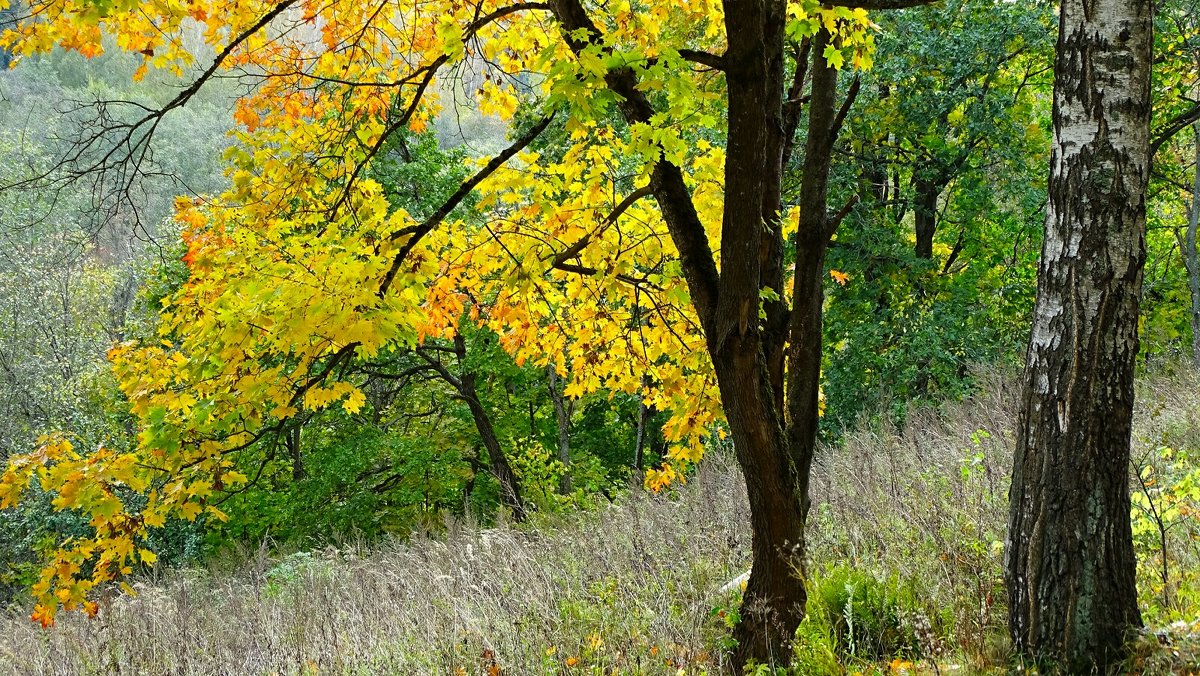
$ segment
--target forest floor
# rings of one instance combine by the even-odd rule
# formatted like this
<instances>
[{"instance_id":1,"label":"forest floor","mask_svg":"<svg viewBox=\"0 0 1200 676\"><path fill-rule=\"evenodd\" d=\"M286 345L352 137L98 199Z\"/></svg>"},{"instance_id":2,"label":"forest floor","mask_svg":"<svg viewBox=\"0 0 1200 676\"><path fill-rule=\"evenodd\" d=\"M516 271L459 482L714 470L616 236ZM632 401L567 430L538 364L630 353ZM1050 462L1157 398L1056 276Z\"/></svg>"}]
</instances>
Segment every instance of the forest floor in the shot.
<instances>
[{"instance_id":1,"label":"forest floor","mask_svg":"<svg viewBox=\"0 0 1200 676\"><path fill-rule=\"evenodd\" d=\"M686 483L658 496L636 489L610 506L564 516L540 516L530 526L486 528L451 522L444 533L366 548L349 545L280 557L253 551L224 566L176 571L134 583L138 596L108 598L96 620L65 613L54 629L42 631L21 610L0 614L0 673L27 674L666 674L721 674L741 591L721 589L746 570L750 546L744 488L727 453L713 452ZM982 372L979 394L961 403L911 411L904 426L865 425L822 455L815 470L809 546L810 608L790 658L795 674L975 674L1008 672L1001 564L1015 405L1014 379ZM1148 484L1141 492L1163 517L1161 532L1150 509L1134 508L1145 618L1151 629L1139 641L1131 673L1186 673L1200 668L1200 627L1185 620L1200 617L1200 528L1187 508L1191 481L1200 475L1185 454L1163 449L1200 449L1200 377L1179 367L1141 381L1134 464ZM1161 580L1161 533L1167 532L1168 576Z\"/></svg>"}]
</instances>

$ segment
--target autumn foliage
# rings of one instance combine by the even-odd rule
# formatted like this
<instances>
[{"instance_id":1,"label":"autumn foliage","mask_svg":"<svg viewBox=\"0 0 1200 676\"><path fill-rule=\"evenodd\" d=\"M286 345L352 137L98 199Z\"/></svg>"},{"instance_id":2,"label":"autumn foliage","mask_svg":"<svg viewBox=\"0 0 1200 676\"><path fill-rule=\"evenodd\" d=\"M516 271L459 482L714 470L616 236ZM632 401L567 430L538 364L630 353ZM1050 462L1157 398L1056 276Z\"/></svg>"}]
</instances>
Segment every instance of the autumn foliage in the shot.
<instances>
[{"instance_id":1,"label":"autumn foliage","mask_svg":"<svg viewBox=\"0 0 1200 676\"><path fill-rule=\"evenodd\" d=\"M352 366L432 339L453 337L463 319L490 327L518 361L554 364L572 397L603 391L635 394L669 413L670 463L648 472L647 484L661 488L697 459L721 414L712 369L674 246L646 185L661 158L681 168L713 250L718 251L723 204L723 76L704 62L725 42L721 2L610 4L594 14L601 40L579 45L580 35L565 34L543 3L429 0L414 3L193 1L95 3L84 0L34 0L26 17L5 33L0 43L23 56L62 46L90 57L112 47L143 55L143 66L190 74L196 83L161 110L147 112L128 134L147 134L216 74L236 72L253 83L233 114L239 126L225 155L231 187L222 195L178 198L175 218L183 225L189 280L163 303L157 340L117 344L108 356L139 428L135 448L75 449L67 432L43 438L36 451L12 459L0 482L0 509L17 503L33 481L55 495L54 506L86 514L94 535L64 542L52 554L37 586L34 619L48 626L59 608L96 612L90 593L156 560L143 543L147 532L171 519L224 518L216 498L247 483L237 453L278 433L290 416L337 406L353 413L368 404ZM499 155L470 161L463 187L433 213L414 215L388 198L371 165L396 136L422 132L443 108L462 104L443 95L465 65L484 71L483 83L468 92L480 110L512 123L512 145ZM825 9L808 0L789 5L788 33L801 40L825 27L834 38L821 56L835 66L870 66L873 27L863 10ZM613 69L630 69L661 112L649 123L626 124L613 113L620 100L604 82ZM199 34L215 57L189 51L185 36ZM796 227L796 214L783 215L785 232Z\"/></svg>"}]
</instances>

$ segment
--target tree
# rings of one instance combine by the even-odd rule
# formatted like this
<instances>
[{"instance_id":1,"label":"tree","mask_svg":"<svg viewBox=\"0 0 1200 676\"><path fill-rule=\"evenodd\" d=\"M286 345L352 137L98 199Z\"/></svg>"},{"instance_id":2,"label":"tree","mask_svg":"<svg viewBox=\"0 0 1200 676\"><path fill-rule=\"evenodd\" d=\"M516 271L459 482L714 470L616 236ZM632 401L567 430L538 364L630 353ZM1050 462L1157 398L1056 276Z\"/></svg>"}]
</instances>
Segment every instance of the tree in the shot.
<instances>
[{"instance_id":1,"label":"tree","mask_svg":"<svg viewBox=\"0 0 1200 676\"><path fill-rule=\"evenodd\" d=\"M176 218L187 226L189 282L165 303L161 343L125 344L112 352L115 371L143 429L133 450L102 449L84 459L64 437L48 437L36 452L13 463L0 482L0 507L17 500L35 475L67 505L89 514L96 533L57 549L38 586L36 620L49 622L58 606L78 607L95 586L117 578L154 554L137 548L147 529L171 517L224 516L208 497L248 480L235 464L239 453L285 427L294 415L339 404L353 414L366 402L350 364L412 347L431 337L452 339L469 296L486 304L473 319L496 329L518 357L555 363L571 397L603 388L637 394L674 417L666 426L677 465L698 459L699 438L713 429L718 395L747 485L752 515L753 569L744 598L735 663L781 661L804 612L804 527L818 419L825 253L851 204L830 211L827 191L833 146L859 85L853 82L839 104L839 68L869 66L873 41L867 10L923 4L926 0L854 0L832 5L774 0L593 6L577 0L520 3L434 2L410 6L337 2L111 4L47 0L5 38L23 55L58 45L95 55L106 31L125 49L145 55L147 67L188 68L193 58L176 37L189 22L201 22L217 57L163 106L111 105L105 122L83 136L71 170L135 175L160 123L222 69L232 68L258 85L238 101L239 142L227 153L233 187L216 199L180 199ZM419 216L391 206L368 170L391 137L427 126L436 111L435 80L472 63L486 70L475 93L482 110L518 121L511 145L485 161L435 208ZM527 152L552 123L563 125L569 147L561 154ZM798 196L785 204L782 177L797 147ZM149 494L140 512L122 497L126 489ZM482 218L467 217L464 200L476 190Z\"/></svg>"},{"instance_id":2,"label":"tree","mask_svg":"<svg viewBox=\"0 0 1200 676\"><path fill-rule=\"evenodd\" d=\"M1150 164L1150 72L1152 45L1152 3L1147 0L1063 1L1055 70L1054 137L1045 238L1039 272L1038 294L1024 377L1013 478L1005 572L1010 599L1010 632L1019 653L1076 669L1105 668L1120 660L1129 631L1140 626L1130 520L1129 465L1139 307L1145 252L1146 193Z\"/></svg>"},{"instance_id":3,"label":"tree","mask_svg":"<svg viewBox=\"0 0 1200 676\"><path fill-rule=\"evenodd\" d=\"M991 0L953 0L936 6L880 15L881 31L875 67L862 75L862 90L847 120L831 189L839 202L851 194L861 195L862 203L846 219L831 250L829 265L851 277L847 284L832 286L825 317L827 343L838 346L828 354L824 372L827 408L822 427L826 434L835 433L889 403L892 417L904 416L914 398L936 401L965 394L972 389L971 365L1016 358L1029 338L1025 324L1033 305L1037 259L1046 194L1041 167L1048 163L1051 72L1054 8L1043 2L1004 3Z\"/></svg>"},{"instance_id":4,"label":"tree","mask_svg":"<svg viewBox=\"0 0 1200 676\"><path fill-rule=\"evenodd\" d=\"M1191 351L1193 364L1200 368L1200 255L1197 248L1197 231L1200 226L1200 138L1200 12L1193 2L1161 2L1156 11L1156 54L1160 54L1154 71L1153 96L1156 106L1151 147L1154 158L1153 186L1159 184L1168 204L1179 204L1181 192L1185 201L1184 227L1169 227L1174 236L1171 244L1177 246L1182 259L1190 305L1188 316L1192 337ZM1162 208L1158 211L1172 214L1168 218L1180 219L1173 209ZM1184 135L1190 125L1193 133Z\"/></svg>"}]
</instances>

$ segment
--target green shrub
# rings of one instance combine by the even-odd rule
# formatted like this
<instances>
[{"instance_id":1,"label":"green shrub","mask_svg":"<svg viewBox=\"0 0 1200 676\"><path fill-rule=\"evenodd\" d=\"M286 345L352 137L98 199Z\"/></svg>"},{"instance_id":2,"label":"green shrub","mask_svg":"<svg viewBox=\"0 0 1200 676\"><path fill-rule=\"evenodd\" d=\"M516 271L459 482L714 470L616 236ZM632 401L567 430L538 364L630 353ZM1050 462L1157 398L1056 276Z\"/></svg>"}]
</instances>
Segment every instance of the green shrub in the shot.
<instances>
[{"instance_id":1,"label":"green shrub","mask_svg":"<svg viewBox=\"0 0 1200 676\"><path fill-rule=\"evenodd\" d=\"M919 657L924 654L919 630L928 628L929 622L911 590L894 580L881 581L869 573L838 565L812 581L808 615L815 619L805 632L822 637L818 622L824 620L830 629L838 652L846 658L876 660L898 656Z\"/></svg>"}]
</instances>

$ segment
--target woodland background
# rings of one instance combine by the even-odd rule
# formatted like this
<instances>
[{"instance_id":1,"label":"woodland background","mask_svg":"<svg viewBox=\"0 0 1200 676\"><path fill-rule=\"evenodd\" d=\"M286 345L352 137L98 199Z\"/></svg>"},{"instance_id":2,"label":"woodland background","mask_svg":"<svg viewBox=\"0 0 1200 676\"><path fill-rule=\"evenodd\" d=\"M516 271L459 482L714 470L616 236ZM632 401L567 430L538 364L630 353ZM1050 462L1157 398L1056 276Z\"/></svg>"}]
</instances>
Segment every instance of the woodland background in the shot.
<instances>
[{"instance_id":1,"label":"woodland background","mask_svg":"<svg viewBox=\"0 0 1200 676\"><path fill-rule=\"evenodd\" d=\"M490 330L464 321L461 336L400 354L367 388L368 406L304 412L284 436L255 447L238 465L251 481L219 502L228 519L173 520L151 536L156 562L137 571L137 597L110 596L96 621L73 615L45 634L28 622L29 588L40 571L39 553L88 525L42 496L0 514L0 657L4 669L65 673L495 673L717 673L739 591L724 584L746 570L746 500L718 423L711 428L704 460L681 481L654 493L643 487L644 473L667 458L666 416L634 394L604 391L571 397L553 369L515 360ZM874 68L857 74L860 89L835 152L830 203L843 205L856 195L829 253L825 309L821 437L810 523L810 611L795 647L796 674L1006 668L1001 560L1013 439L1016 378L1027 340L1045 212L1055 15L1049 3L948 0L936 6L880 14ZM138 430L104 355L115 342L155 336L161 303L188 279L179 224L172 220L176 194L218 194L230 183L223 158L240 83L231 77L208 85L158 131L153 172L122 199L106 200L107 186L88 180L0 192L0 459L31 450L40 434L70 429L80 447L129 444ZM1143 614L1154 629L1132 666L1160 672L1196 665L1191 624L1200 614L1200 334L1200 260L1196 256L1196 203L1200 201L1200 126L1171 135L1156 152L1149 207L1133 513ZM59 50L0 74L0 183L17 184L54 167L99 99L170 101L181 81L157 70L132 83L141 59L115 50L90 59ZM415 214L431 211L467 176L464 159L491 155L507 145L508 125L465 103L447 107L428 129L392 140L371 170L390 196ZM1165 0L1159 8L1154 91L1157 120L1168 121L1193 104L1200 89L1200 10L1190 0ZM499 448L523 489L520 509L504 499L491 444ZM539 153L561 152L568 132L560 124L534 144ZM480 74L467 68L442 87L469 89Z\"/></svg>"}]
</instances>

